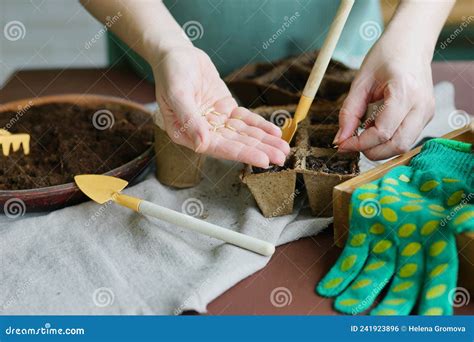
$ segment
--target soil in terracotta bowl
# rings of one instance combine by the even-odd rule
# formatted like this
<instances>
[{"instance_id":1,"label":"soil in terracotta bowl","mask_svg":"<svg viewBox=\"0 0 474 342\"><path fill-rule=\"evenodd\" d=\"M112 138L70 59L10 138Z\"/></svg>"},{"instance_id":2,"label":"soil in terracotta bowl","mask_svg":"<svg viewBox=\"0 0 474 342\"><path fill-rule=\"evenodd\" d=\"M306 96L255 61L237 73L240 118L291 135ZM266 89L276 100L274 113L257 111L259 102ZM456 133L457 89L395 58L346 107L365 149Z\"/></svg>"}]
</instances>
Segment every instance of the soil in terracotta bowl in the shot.
<instances>
[{"instance_id":1,"label":"soil in terracotta bowl","mask_svg":"<svg viewBox=\"0 0 474 342\"><path fill-rule=\"evenodd\" d=\"M17 190L38 188L63 184L73 181L74 175L84 173L105 173L130 161L142 154L153 144L153 123L151 117L139 111L125 109L116 105L106 111L101 108L87 108L65 103L36 105L20 115L16 112L0 112L0 127L5 128L12 133L29 133L31 138L29 155L24 155L22 151L13 152L7 157L0 155L0 190Z\"/></svg>"}]
</instances>

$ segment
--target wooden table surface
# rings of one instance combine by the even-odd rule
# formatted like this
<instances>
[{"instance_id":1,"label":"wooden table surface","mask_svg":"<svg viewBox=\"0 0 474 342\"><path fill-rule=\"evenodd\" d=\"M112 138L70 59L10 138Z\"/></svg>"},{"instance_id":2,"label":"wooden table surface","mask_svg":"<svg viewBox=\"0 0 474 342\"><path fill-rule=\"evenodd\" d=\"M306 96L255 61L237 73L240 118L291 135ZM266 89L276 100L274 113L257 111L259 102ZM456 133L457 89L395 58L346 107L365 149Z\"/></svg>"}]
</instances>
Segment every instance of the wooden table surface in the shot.
<instances>
[{"instance_id":1,"label":"wooden table surface","mask_svg":"<svg viewBox=\"0 0 474 342\"><path fill-rule=\"evenodd\" d=\"M333 245L331 231L327 230L319 235L297 241L278 247L275 254L265 268L240 282L212 302L208 307L209 314L224 315L254 314L325 315L337 314L332 308L332 300L320 297L314 293L314 286L329 269L341 251ZM31 97L70 93L85 93L117 96L142 103L152 102L154 98L154 86L127 70L107 69L93 69L79 70L69 69L67 70L27 70L15 72L0 91L0 103ZM470 113L474 113L474 99L472 95L474 86L474 62L451 62L449 63L433 63L433 76L435 83L445 80L454 83L456 90L456 106ZM270 298L272 291L279 287L286 288L292 301L282 307L272 305ZM455 314L474 314L474 301L469 304L455 309Z\"/></svg>"}]
</instances>

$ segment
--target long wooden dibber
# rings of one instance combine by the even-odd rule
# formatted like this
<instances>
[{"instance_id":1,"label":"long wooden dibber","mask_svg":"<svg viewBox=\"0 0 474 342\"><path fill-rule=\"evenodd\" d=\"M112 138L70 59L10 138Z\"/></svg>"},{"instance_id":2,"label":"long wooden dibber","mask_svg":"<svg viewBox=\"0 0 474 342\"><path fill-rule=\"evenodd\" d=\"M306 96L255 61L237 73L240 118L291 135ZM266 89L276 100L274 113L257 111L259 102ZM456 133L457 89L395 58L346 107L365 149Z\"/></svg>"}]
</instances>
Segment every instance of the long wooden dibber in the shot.
<instances>
[{"instance_id":1,"label":"long wooden dibber","mask_svg":"<svg viewBox=\"0 0 474 342\"><path fill-rule=\"evenodd\" d=\"M187 229L216 238L234 245L254 252L266 256L271 256L275 250L274 244L243 234L209 223L175 211L141 199L120 193L128 184L128 182L119 178L102 175L78 175L73 178L77 185L82 192L94 201L101 204L105 203L111 200L120 205L131 209L137 212L157 218Z\"/></svg>"},{"instance_id":2,"label":"long wooden dibber","mask_svg":"<svg viewBox=\"0 0 474 342\"><path fill-rule=\"evenodd\" d=\"M302 121L306 116L317 92L341 34L355 0L342 0L334 20L331 25L327 36L320 51L311 71L310 75L306 83L293 118L287 118L286 122L282 129L282 139L290 143L297 129L298 123Z\"/></svg>"}]
</instances>

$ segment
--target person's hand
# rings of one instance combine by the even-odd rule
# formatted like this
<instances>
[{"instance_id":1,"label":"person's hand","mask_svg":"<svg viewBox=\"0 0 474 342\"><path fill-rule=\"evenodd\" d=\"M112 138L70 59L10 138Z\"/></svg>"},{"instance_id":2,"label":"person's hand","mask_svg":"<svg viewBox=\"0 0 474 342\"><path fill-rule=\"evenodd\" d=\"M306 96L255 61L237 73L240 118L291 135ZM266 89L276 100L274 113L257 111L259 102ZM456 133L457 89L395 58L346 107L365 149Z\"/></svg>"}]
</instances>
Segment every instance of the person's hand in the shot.
<instances>
[{"instance_id":1,"label":"person's hand","mask_svg":"<svg viewBox=\"0 0 474 342\"><path fill-rule=\"evenodd\" d=\"M385 159L409 150L423 129L433 116L435 107L433 93L433 87L430 63L432 57L420 52L421 48L403 45L403 37L382 37L367 56L351 87L350 91L341 109L339 116L340 129L334 142L342 152L349 151L362 151L369 159L376 160ZM368 122L363 122L368 104L383 99L383 105L376 113L375 118L369 118ZM362 124L365 129L359 136L353 136L354 131Z\"/></svg>"},{"instance_id":2,"label":"person's hand","mask_svg":"<svg viewBox=\"0 0 474 342\"><path fill-rule=\"evenodd\" d=\"M162 114L165 128L172 141L202 153L218 158L234 160L265 168L272 164L283 165L290 149L288 143L281 139L281 132L280 128L247 109L238 106L227 87L219 75L209 56L201 50L190 45L182 47L174 47L161 56L153 66L156 85L157 100Z\"/></svg>"}]
</instances>

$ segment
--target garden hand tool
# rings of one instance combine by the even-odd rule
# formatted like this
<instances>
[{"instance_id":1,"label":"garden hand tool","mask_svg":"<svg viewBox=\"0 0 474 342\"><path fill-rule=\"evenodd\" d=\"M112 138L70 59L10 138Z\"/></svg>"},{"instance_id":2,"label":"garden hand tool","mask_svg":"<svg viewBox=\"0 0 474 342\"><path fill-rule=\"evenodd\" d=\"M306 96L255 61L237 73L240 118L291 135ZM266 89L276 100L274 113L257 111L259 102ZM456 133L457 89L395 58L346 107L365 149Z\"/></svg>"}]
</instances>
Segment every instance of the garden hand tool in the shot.
<instances>
[{"instance_id":1,"label":"garden hand tool","mask_svg":"<svg viewBox=\"0 0 474 342\"><path fill-rule=\"evenodd\" d=\"M452 315L452 306L455 296L458 265L458 254L456 246L456 234L474 231L474 197L472 191L474 184L474 157L471 144L445 139L433 139L425 143L420 154L412 159L409 166L400 166L393 169L381 178L360 187L354 191L349 209L350 223L349 236L342 254L334 266L318 285L315 291L324 296L331 297L336 296L335 307L338 311L350 314L357 314L369 308L389 281L393 279L384 298L370 313L376 315L409 315L419 298L417 309L420 315Z\"/></svg>"},{"instance_id":2,"label":"garden hand tool","mask_svg":"<svg viewBox=\"0 0 474 342\"><path fill-rule=\"evenodd\" d=\"M306 116L317 92L327 68L352 7L354 3L354 0L342 0L333 22L330 27L328 34L314 64L309 77L306 83L293 118L287 118L282 130L282 139L290 143L297 129L298 123L302 121Z\"/></svg>"},{"instance_id":3,"label":"garden hand tool","mask_svg":"<svg viewBox=\"0 0 474 342\"><path fill-rule=\"evenodd\" d=\"M22 145L25 156L29 154L30 135L25 133L13 134L4 129L0 129L0 144L2 147L2 151L4 156L8 156L10 152L10 148L11 146L14 152L18 151Z\"/></svg>"},{"instance_id":4,"label":"garden hand tool","mask_svg":"<svg viewBox=\"0 0 474 342\"><path fill-rule=\"evenodd\" d=\"M89 175L78 175L74 177L76 184L83 193L97 203L102 204L110 200L122 206L127 207L137 212L157 218L179 226L185 228L204 234L265 256L270 256L275 252L275 247L271 243L218 226L172 210L152 203L147 201L120 193L129 183L119 178L102 175Z\"/></svg>"}]
</instances>

